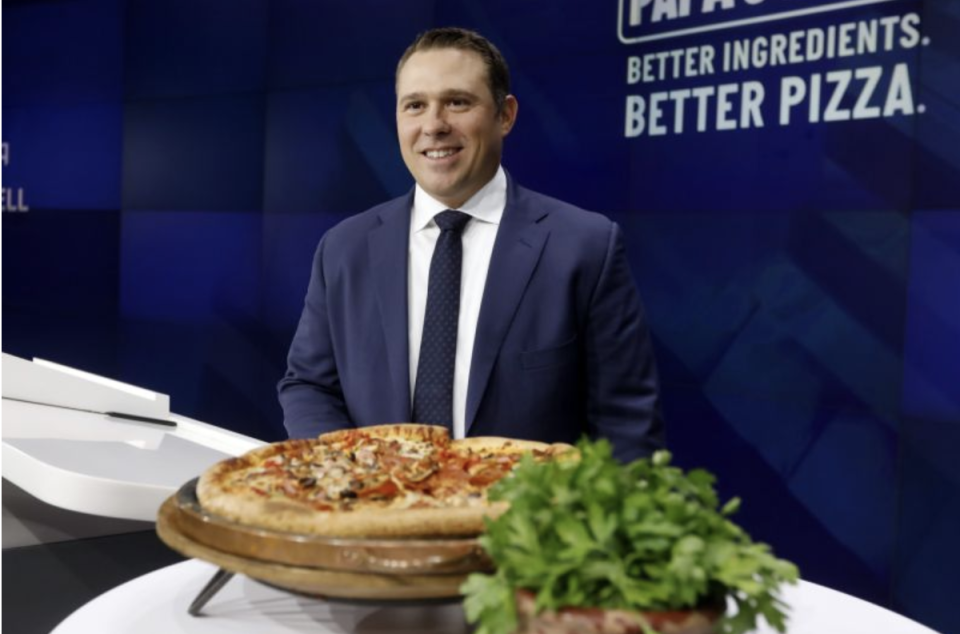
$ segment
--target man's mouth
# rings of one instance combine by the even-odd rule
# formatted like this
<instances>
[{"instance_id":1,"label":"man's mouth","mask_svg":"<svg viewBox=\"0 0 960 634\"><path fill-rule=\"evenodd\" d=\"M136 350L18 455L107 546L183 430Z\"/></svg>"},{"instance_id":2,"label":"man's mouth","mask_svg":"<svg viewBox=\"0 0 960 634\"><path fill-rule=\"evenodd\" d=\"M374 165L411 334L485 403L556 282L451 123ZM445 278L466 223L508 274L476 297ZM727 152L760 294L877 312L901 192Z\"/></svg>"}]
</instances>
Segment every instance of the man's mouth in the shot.
<instances>
[{"instance_id":1,"label":"man's mouth","mask_svg":"<svg viewBox=\"0 0 960 634\"><path fill-rule=\"evenodd\" d=\"M423 154L430 159L440 159L449 157L459 152L461 148L444 148L442 149L432 149L424 151Z\"/></svg>"}]
</instances>

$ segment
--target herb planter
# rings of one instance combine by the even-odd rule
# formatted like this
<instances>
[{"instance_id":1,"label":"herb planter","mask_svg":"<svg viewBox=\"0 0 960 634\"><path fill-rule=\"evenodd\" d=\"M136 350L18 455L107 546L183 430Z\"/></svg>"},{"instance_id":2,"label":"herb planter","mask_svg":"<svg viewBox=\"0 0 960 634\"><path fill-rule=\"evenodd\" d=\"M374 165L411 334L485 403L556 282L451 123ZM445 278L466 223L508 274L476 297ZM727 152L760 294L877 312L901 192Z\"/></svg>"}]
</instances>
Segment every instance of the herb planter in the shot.
<instances>
[{"instance_id":1,"label":"herb planter","mask_svg":"<svg viewBox=\"0 0 960 634\"><path fill-rule=\"evenodd\" d=\"M731 518L740 504L735 498L720 506L711 474L703 470L686 471L670 465L670 453L658 452L650 458L622 464L613 458L610 444L603 439L594 443L585 440L578 443L579 454L568 460L538 463L525 459L510 477L503 479L489 492L490 500L508 502L509 510L488 522L480 543L496 567L494 574L472 574L461 588L467 620L477 625L476 634L747 634L763 619L778 632L786 631L786 606L778 596L779 587L799 578L795 565L775 557L768 545L754 542ZM668 608L663 611L648 611L649 606ZM732 613L723 613L728 602Z\"/></svg>"},{"instance_id":2,"label":"herb planter","mask_svg":"<svg viewBox=\"0 0 960 634\"><path fill-rule=\"evenodd\" d=\"M644 634L644 624L660 634L715 634L717 624L723 613L723 604L685 610L636 612L636 611L578 607L561 608L557 611L547 611L535 614L535 594L526 590L519 590L516 594L518 625L516 634Z\"/></svg>"}]
</instances>

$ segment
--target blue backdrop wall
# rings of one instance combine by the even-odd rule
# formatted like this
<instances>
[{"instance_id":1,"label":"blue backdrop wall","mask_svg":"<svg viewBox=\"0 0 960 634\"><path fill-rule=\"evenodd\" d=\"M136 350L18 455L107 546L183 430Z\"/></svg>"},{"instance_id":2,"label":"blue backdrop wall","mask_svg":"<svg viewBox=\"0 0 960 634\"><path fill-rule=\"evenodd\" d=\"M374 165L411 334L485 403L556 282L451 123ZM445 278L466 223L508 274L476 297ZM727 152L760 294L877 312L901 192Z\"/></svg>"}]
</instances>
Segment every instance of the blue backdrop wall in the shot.
<instances>
[{"instance_id":1,"label":"blue backdrop wall","mask_svg":"<svg viewBox=\"0 0 960 634\"><path fill-rule=\"evenodd\" d=\"M707 467L719 474L721 492L745 498L741 519L754 534L800 564L805 576L891 607L945 632L960 632L955 602L960 590L960 262L960 1L904 0L773 2L733 0L526 0L310 1L306 0L3 1L3 350L23 357L42 357L169 393L176 412L272 441L284 436L274 390L300 309L314 247L324 231L338 221L411 187L395 144L392 75L397 57L418 31L447 23L477 28L497 43L511 62L521 118L507 145L505 166L524 185L610 215L625 227L631 264L649 312L663 377L670 444L682 465Z\"/></svg>"}]
</instances>

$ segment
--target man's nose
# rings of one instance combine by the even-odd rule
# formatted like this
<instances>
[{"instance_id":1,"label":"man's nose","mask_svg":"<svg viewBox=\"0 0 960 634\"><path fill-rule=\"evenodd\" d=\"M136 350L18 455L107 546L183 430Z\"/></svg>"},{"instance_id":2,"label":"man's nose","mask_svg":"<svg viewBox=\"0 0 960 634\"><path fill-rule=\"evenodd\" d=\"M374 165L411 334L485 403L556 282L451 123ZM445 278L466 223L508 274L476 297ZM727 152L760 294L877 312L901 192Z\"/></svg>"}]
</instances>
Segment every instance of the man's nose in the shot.
<instances>
[{"instance_id":1,"label":"man's nose","mask_svg":"<svg viewBox=\"0 0 960 634\"><path fill-rule=\"evenodd\" d=\"M446 118L446 114L442 106L438 106L429 109L424 127L424 132L429 135L434 135L449 133L449 124Z\"/></svg>"}]
</instances>

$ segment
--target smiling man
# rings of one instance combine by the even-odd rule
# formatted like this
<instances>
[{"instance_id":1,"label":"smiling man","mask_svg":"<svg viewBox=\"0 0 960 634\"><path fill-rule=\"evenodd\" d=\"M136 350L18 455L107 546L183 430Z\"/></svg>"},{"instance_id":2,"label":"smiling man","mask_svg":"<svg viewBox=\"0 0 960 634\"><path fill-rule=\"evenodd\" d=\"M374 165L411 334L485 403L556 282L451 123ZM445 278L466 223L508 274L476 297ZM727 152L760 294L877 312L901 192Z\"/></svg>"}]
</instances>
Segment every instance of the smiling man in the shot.
<instances>
[{"instance_id":1,"label":"smiling man","mask_svg":"<svg viewBox=\"0 0 960 634\"><path fill-rule=\"evenodd\" d=\"M289 352L287 372L278 388L290 437L308 437L339 428L411 421L448 426L454 436L501 436L554 442L574 442L583 434L611 439L616 456L625 460L647 455L663 445L656 369L641 304L628 268L619 227L608 219L522 188L501 167L502 145L518 118L518 100L511 94L508 66L495 46L476 32L443 27L421 34L402 56L396 72L397 129L401 155L416 184L411 193L354 216L327 232L317 249L303 313Z\"/></svg>"}]
</instances>

